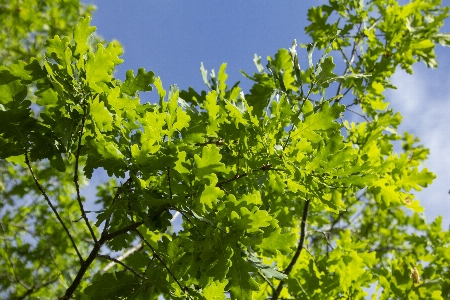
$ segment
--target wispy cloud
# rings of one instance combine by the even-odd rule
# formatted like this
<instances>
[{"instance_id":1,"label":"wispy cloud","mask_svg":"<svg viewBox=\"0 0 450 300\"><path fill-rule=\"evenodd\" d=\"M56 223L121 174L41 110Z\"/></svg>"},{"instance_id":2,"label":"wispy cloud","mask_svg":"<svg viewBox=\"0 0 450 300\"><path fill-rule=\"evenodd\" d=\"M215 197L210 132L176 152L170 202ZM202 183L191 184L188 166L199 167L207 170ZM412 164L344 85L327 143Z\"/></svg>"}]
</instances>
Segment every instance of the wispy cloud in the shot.
<instances>
[{"instance_id":1,"label":"wispy cloud","mask_svg":"<svg viewBox=\"0 0 450 300\"><path fill-rule=\"evenodd\" d=\"M393 78L393 83L399 89L388 92L387 96L394 109L400 112L404 116L400 131L407 131L413 133L421 139L421 143L431 150L426 166L438 176L431 186L416 194L425 209L425 215L429 222L439 215L443 216L445 230L450 225L450 196L448 192L450 187L450 92L449 77L443 69L431 70L419 66L413 76L403 72L397 72Z\"/></svg>"}]
</instances>

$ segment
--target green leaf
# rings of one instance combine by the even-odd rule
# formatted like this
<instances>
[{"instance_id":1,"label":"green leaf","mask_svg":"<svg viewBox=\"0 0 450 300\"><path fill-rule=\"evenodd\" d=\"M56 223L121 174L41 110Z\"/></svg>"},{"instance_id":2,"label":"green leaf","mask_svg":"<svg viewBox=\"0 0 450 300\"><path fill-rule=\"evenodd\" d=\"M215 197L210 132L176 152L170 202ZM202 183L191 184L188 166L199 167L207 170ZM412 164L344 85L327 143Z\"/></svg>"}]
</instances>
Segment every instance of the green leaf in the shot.
<instances>
[{"instance_id":1,"label":"green leaf","mask_svg":"<svg viewBox=\"0 0 450 300\"><path fill-rule=\"evenodd\" d=\"M225 286L227 285L228 281L229 280L224 280L223 282L215 281L214 281L207 286L207 287L203 289L203 291L202 295L208 300L221 300L226 299L225 292Z\"/></svg>"},{"instance_id":2,"label":"green leaf","mask_svg":"<svg viewBox=\"0 0 450 300\"><path fill-rule=\"evenodd\" d=\"M155 80L155 75L152 71L146 72L144 68L139 68L138 74L135 78L133 70L128 70L126 73L126 81L122 84L120 88L122 92L127 94L133 97L137 91L151 91L152 89L151 84L153 84Z\"/></svg>"},{"instance_id":3,"label":"green leaf","mask_svg":"<svg viewBox=\"0 0 450 300\"><path fill-rule=\"evenodd\" d=\"M251 211L246 207L240 207L238 210L232 211L229 217L230 221L235 229L239 231L247 231L248 233L257 232L262 232L261 228L269 226L272 219L268 212L264 210L260 210L256 207L253 207Z\"/></svg>"},{"instance_id":4,"label":"green leaf","mask_svg":"<svg viewBox=\"0 0 450 300\"><path fill-rule=\"evenodd\" d=\"M263 239L261 243L259 244L259 248L271 255L277 255L277 250L283 253L291 253L294 246L295 248L296 239L296 235L290 232L281 233L281 228L276 228L275 230L271 231L269 236Z\"/></svg>"},{"instance_id":5,"label":"green leaf","mask_svg":"<svg viewBox=\"0 0 450 300\"><path fill-rule=\"evenodd\" d=\"M420 187L427 187L437 177L431 172L429 172L427 168L423 169L419 172L417 167L408 172L407 169L403 171L400 177L396 182L397 185L402 187L406 191L410 191L413 187L416 191L420 191L422 188Z\"/></svg>"},{"instance_id":6,"label":"green leaf","mask_svg":"<svg viewBox=\"0 0 450 300\"><path fill-rule=\"evenodd\" d=\"M124 272L117 272L113 273L106 273L95 279L90 286L87 287L83 292L92 299L119 299L123 297L129 297L136 293L136 290L142 285L133 276Z\"/></svg>"},{"instance_id":7,"label":"green leaf","mask_svg":"<svg viewBox=\"0 0 450 300\"><path fill-rule=\"evenodd\" d=\"M214 208L217 201L225 195L224 191L215 186L217 182L217 178L216 180L211 180L210 185L205 187L201 194L200 199L200 203L204 205L205 207L210 209Z\"/></svg>"},{"instance_id":8,"label":"green leaf","mask_svg":"<svg viewBox=\"0 0 450 300\"><path fill-rule=\"evenodd\" d=\"M103 131L108 131L112 130L113 118L111 114L105 106L103 101L101 102L100 103L100 98L98 95L93 101L90 107L90 111L92 118L92 119L100 131L105 132Z\"/></svg>"},{"instance_id":9,"label":"green leaf","mask_svg":"<svg viewBox=\"0 0 450 300\"><path fill-rule=\"evenodd\" d=\"M74 55L78 55L82 56L89 50L88 41L89 36L94 32L95 32L96 28L95 26L90 26L91 19L88 17L81 19L76 27L75 27L73 35L76 46L75 50Z\"/></svg>"},{"instance_id":10,"label":"green leaf","mask_svg":"<svg viewBox=\"0 0 450 300\"><path fill-rule=\"evenodd\" d=\"M215 145L207 145L202 147L201 157L196 154L194 156L194 160L196 164L196 176L201 179L214 173L221 172L226 172L225 165L221 161L222 157L219 152L219 148Z\"/></svg>"},{"instance_id":11,"label":"green leaf","mask_svg":"<svg viewBox=\"0 0 450 300\"><path fill-rule=\"evenodd\" d=\"M252 264L255 268L259 269L267 278L275 278L280 280L284 279L288 276L284 274L279 272L275 267L267 265L258 257L257 257L256 253L250 250L251 251L245 251L247 256L247 261Z\"/></svg>"},{"instance_id":12,"label":"green leaf","mask_svg":"<svg viewBox=\"0 0 450 300\"><path fill-rule=\"evenodd\" d=\"M251 292L259 289L258 283L250 276L250 272L254 272L255 268L253 267L243 259L241 251L237 250L231 259L232 264L228 273L227 277L229 281L227 285L227 289L229 289L231 293L231 299L251 299Z\"/></svg>"},{"instance_id":13,"label":"green leaf","mask_svg":"<svg viewBox=\"0 0 450 300\"><path fill-rule=\"evenodd\" d=\"M119 55L123 54L122 48L116 43L110 43L106 48L101 44L98 45L98 48L95 54L91 52L87 52L86 73L86 79L91 88L100 93L104 91L97 85L102 82L105 83L112 81L112 73L115 66L123 62L123 60L119 58Z\"/></svg>"},{"instance_id":14,"label":"green leaf","mask_svg":"<svg viewBox=\"0 0 450 300\"><path fill-rule=\"evenodd\" d=\"M5 69L0 69L0 104L7 108L12 109L17 108L22 105L22 101L24 100L27 95L27 86L21 83L19 79L16 76L12 75L10 71Z\"/></svg>"}]
</instances>

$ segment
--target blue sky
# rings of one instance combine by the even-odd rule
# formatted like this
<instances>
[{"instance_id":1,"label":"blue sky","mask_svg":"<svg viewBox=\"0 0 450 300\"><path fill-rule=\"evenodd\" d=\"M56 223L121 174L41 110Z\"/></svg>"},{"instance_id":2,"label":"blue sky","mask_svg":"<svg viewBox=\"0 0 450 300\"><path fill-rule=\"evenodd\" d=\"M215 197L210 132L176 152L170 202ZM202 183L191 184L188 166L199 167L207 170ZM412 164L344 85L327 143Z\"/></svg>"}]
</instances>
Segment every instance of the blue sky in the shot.
<instances>
[{"instance_id":1,"label":"blue sky","mask_svg":"<svg viewBox=\"0 0 450 300\"><path fill-rule=\"evenodd\" d=\"M96 0L89 2L97 5L97 10L94 14L92 24L97 26L97 32L107 40L117 39L124 47L123 64L118 67L116 77L124 79L126 70L133 69L136 74L138 67L153 71L160 77L166 89L172 84L177 84L182 90L192 86L196 90L205 89L199 70L201 61L207 70L218 69L223 62L227 62L228 84L232 85L237 81L241 81L241 85L247 92L251 84L238 71L243 70L249 74L256 71L253 62L255 52L265 60L266 56L275 54L278 49L289 47L295 38L300 43L308 43L312 40L302 32L307 24L307 11L309 7L327 2L306 0L261 1L250 0L242 1L233 0L223 1L171 1L167 0L151 1ZM448 228L450 223L450 84L448 72L450 68L450 49L437 46L439 68L434 70L427 69L422 62L414 68L415 74L412 76L400 71L395 74L393 82L399 89L387 92L387 98L395 110L400 111L404 117L400 132L407 131L415 133L432 152L426 166L438 175L437 179L431 186L416 195L426 209L425 214L428 222L441 214L444 218L444 228ZM142 94L142 100L152 101L157 99L156 93ZM450 20L443 31L450 32Z\"/></svg>"}]
</instances>

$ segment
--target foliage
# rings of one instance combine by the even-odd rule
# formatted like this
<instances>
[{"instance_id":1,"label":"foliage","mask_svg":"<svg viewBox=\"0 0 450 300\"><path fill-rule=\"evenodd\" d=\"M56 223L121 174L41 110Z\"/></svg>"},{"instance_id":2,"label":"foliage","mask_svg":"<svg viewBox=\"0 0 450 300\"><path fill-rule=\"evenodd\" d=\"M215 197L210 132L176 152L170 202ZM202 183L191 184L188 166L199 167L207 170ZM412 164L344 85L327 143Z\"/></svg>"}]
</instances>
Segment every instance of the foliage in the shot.
<instances>
[{"instance_id":1,"label":"foliage","mask_svg":"<svg viewBox=\"0 0 450 300\"><path fill-rule=\"evenodd\" d=\"M0 119L0 157L10 162L3 164L2 240L1 259L5 269L0 284L10 298L44 297L50 293L64 299L158 299L159 294L168 299L224 299L228 291L233 299L366 298L369 288L375 289L381 299L442 299L450 297L450 233L442 230L441 218L428 225L422 217L422 208L412 192L430 184L435 176L421 165L429 152L410 134L396 133L402 115L389 109L383 94L384 89L393 87L389 80L398 66L410 72L415 61L424 61L429 67L437 67L433 48L437 42L448 46L449 35L438 32L449 11L436 0L417 0L403 6L394 1L371 1L365 5L359 1L331 0L329 4L310 9L308 15L311 24L305 29L314 42L304 46L310 63L306 68L299 65L296 41L290 49L281 49L263 66L260 56L254 59L258 73L244 76L255 83L247 95L237 84L228 87L225 63L216 75L201 68L208 91L181 91L174 85L165 91L160 77L147 70L128 71L124 83L113 77L114 67L121 63L122 48L117 42L92 44L90 36L95 32L88 17L82 18L70 37L56 36L48 39L43 64L33 57L0 67ZM91 214L84 208L89 201L80 194L81 185L92 180L96 169L104 169L112 180L98 186L96 202L102 208ZM156 88L159 104L140 103L139 93ZM170 230L173 212L181 213L183 220L182 230L174 233ZM341 76L336 73L333 53L342 56L346 67ZM321 57L314 61L315 47L323 51ZM348 113L357 114L357 121L348 121ZM395 153L394 145L400 141L403 150ZM110 250L128 254L114 258Z\"/></svg>"}]
</instances>

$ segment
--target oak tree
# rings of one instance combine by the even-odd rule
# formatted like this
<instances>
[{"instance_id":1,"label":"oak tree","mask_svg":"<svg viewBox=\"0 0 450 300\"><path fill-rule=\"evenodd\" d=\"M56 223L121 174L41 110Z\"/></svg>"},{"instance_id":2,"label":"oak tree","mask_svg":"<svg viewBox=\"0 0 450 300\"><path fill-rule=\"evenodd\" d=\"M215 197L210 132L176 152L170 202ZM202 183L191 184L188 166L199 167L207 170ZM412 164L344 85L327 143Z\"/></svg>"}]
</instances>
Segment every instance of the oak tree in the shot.
<instances>
[{"instance_id":1,"label":"oak tree","mask_svg":"<svg viewBox=\"0 0 450 300\"><path fill-rule=\"evenodd\" d=\"M383 92L394 87L390 79L399 67L412 74L412 66L420 60L430 67L437 67L434 49L437 44L450 45L450 35L439 32L449 12L438 0L414 0L402 6L396 1L331 0L325 5L309 8L307 32L313 43L293 44L264 59L255 54L256 73L242 75L254 83L249 92L227 82L226 63L216 72L200 67L206 91L179 90L175 84L165 89L160 78L146 69L128 70L124 82L114 77L115 67L122 63L122 47L116 42L107 43L95 37L95 27L90 25L89 9L80 14L78 1L70 1L74 11L64 12L52 7L42 12L49 16L62 12L53 22L71 29L73 19L81 17L72 31L52 33L47 18L27 32L20 29L3 44L0 77L1 237L0 260L4 270L0 277L0 286L7 298L116 299L192 299L264 299L365 299L368 294L384 299L448 299L450 295L450 232L442 230L442 217L427 224L422 217L423 209L413 193L430 184L435 176L423 164L429 152L413 134L396 132L402 115L392 110ZM25 18L41 1L18 1L1 7L10 11L9 20ZM82 196L82 187L92 181L94 170L105 170L109 179L97 187L97 195ZM158 95L159 103L142 103L139 94L152 91ZM171 222L174 214L182 215L182 228L174 233ZM308 65L299 65L299 56L307 56ZM8 39L8 32L1 32L1 39ZM95 202L98 209L88 210Z\"/></svg>"}]
</instances>

